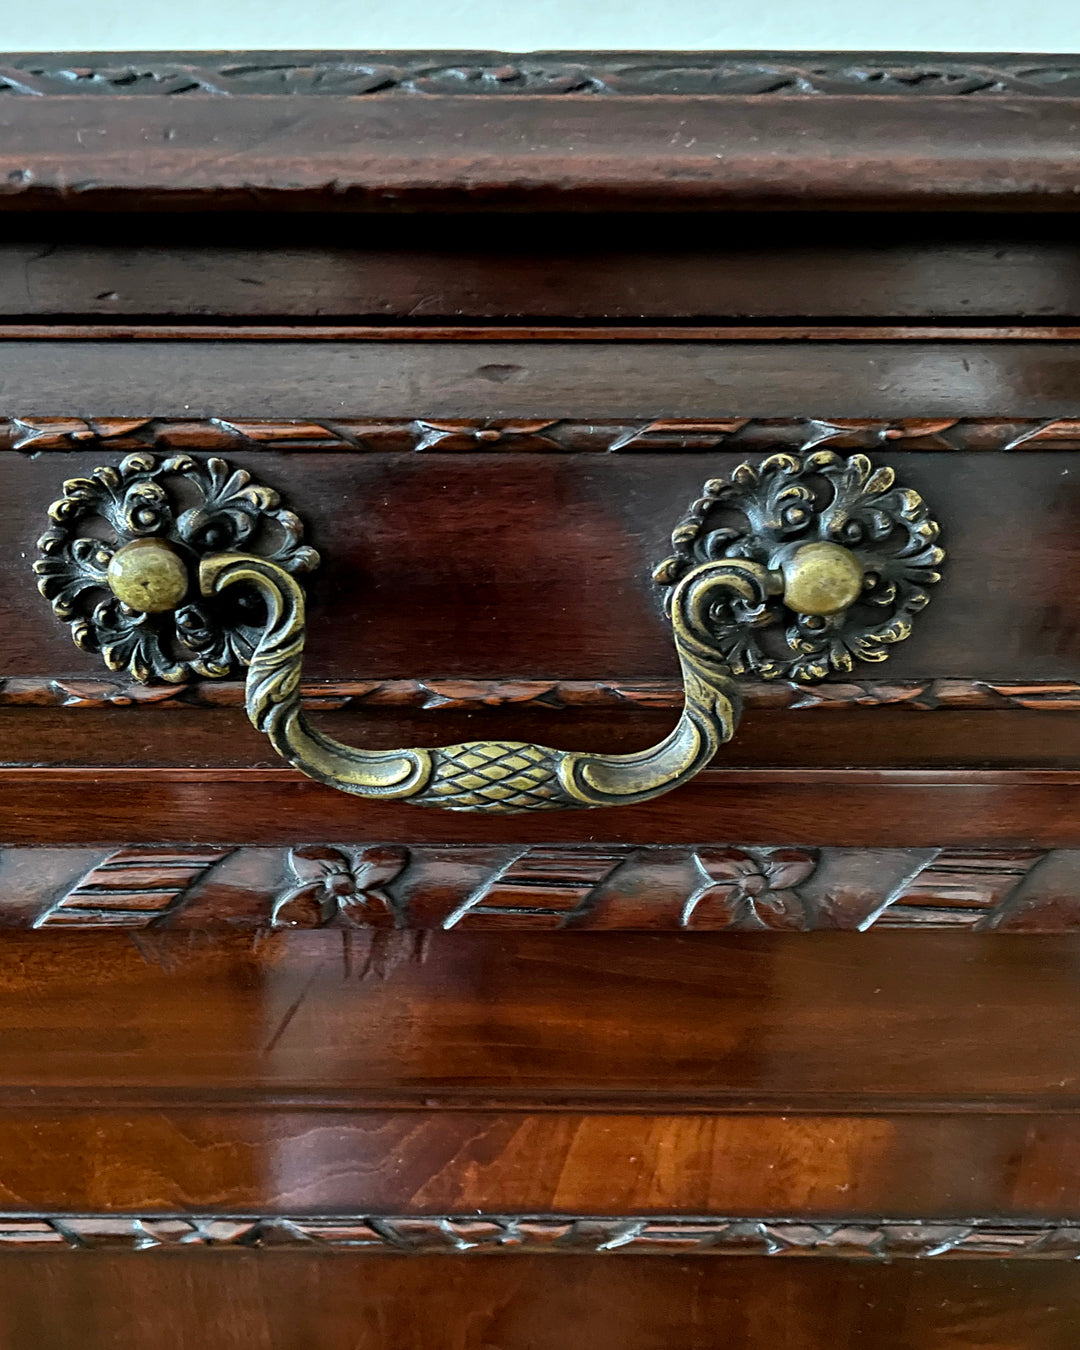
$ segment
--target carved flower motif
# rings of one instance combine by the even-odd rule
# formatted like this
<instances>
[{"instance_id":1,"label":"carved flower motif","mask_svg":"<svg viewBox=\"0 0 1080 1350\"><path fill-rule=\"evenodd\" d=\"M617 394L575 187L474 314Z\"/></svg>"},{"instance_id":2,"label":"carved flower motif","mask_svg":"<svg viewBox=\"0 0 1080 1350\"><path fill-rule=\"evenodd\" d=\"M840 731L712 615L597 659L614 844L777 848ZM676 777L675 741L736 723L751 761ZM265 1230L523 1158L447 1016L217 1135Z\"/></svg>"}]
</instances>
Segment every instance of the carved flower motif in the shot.
<instances>
[{"instance_id":1,"label":"carved flower motif","mask_svg":"<svg viewBox=\"0 0 1080 1350\"><path fill-rule=\"evenodd\" d=\"M681 922L684 927L726 928L739 930L784 929L803 929L806 925L806 906L794 889L807 880L815 870L817 860L814 854L800 849L777 849L769 851L747 851L728 847L727 849L697 849L694 859L704 883L689 895L683 908Z\"/></svg>"},{"instance_id":2,"label":"carved flower motif","mask_svg":"<svg viewBox=\"0 0 1080 1350\"><path fill-rule=\"evenodd\" d=\"M377 916L395 917L393 903L381 886L399 875L409 861L407 848L392 846L373 846L359 850L353 859L341 850L324 846L308 846L290 850L289 867L297 884L275 902L272 917L273 925L281 927L313 928L331 924L339 914L350 923L368 924Z\"/></svg>"}]
</instances>

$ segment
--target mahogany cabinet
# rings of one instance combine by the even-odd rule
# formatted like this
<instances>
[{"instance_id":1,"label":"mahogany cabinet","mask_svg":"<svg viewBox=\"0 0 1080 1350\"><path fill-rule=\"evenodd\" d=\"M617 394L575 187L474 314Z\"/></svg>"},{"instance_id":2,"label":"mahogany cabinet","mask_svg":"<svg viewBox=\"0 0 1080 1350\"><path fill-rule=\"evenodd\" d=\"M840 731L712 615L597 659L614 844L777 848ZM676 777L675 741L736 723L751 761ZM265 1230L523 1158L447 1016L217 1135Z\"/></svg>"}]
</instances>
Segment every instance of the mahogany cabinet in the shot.
<instances>
[{"instance_id":1,"label":"mahogany cabinet","mask_svg":"<svg viewBox=\"0 0 1080 1350\"><path fill-rule=\"evenodd\" d=\"M9 56L0 79L0 1347L537 1350L585 1340L622 1349L1066 1350L1080 1303L1080 57L667 53L205 53Z\"/></svg>"}]
</instances>

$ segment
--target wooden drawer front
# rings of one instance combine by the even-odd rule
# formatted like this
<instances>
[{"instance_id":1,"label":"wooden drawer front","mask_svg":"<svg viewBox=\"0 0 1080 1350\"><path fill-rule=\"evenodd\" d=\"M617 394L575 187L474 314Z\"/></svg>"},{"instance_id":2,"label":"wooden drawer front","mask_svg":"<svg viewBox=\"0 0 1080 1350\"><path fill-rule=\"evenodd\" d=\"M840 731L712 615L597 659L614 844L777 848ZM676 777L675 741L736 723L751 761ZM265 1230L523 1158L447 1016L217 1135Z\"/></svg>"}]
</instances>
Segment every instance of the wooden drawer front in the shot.
<instances>
[{"instance_id":1,"label":"wooden drawer front","mask_svg":"<svg viewBox=\"0 0 1080 1350\"><path fill-rule=\"evenodd\" d=\"M0 727L6 732L0 818L9 844L365 846L645 844L746 848L1069 848L1080 843L1074 800L1080 765L1080 629L1071 619L1079 578L1080 342L995 332L962 342L895 328L848 339L734 341L700 329L685 340L655 331L480 341L474 329L405 339L367 329L297 341L208 330L189 339L94 341L89 330L5 344L6 418L0 436L0 576L7 613L0 663ZM617 752L645 747L672 726L682 699L671 633L648 573L669 548L669 532L707 479L774 450L821 446L891 464L941 520L948 567L930 608L884 666L863 666L816 687L748 680L745 725L714 767L674 796L630 808L495 820L348 800L278 764L242 715L242 687L234 681L139 687L76 650L35 592L28 566L47 508L65 481L136 450L224 455L285 495L325 559L310 583L306 700L336 735L376 748L498 737ZM451 887L447 899L440 923L469 897Z\"/></svg>"},{"instance_id":2,"label":"wooden drawer front","mask_svg":"<svg viewBox=\"0 0 1080 1350\"><path fill-rule=\"evenodd\" d=\"M327 1349L545 1350L590 1341L599 1349L1072 1350L1080 1301L1080 622L1079 59L671 54L204 54L170 57L21 54L0 63L0 956L0 1346ZM77 649L34 585L37 544L64 484L131 455L220 457L281 493L323 560L310 577L302 704L319 730L371 750L512 741L629 755L656 744L680 716L686 628L666 618L651 573L705 482L772 453L864 455L925 498L947 554L929 606L888 657L815 683L748 678L736 736L672 793L627 807L485 815L355 799L291 768L247 721L240 677L154 685ZM720 675L690 682L692 713L727 707Z\"/></svg>"}]
</instances>

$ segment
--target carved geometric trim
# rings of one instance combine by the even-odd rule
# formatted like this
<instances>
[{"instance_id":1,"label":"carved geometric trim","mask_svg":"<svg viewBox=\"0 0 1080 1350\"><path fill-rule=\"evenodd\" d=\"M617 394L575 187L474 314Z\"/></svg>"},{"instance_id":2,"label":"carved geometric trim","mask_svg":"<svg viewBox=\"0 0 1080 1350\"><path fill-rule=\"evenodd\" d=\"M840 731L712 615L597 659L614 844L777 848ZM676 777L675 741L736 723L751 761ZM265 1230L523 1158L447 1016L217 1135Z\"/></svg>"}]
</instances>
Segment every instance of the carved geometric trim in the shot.
<instances>
[{"instance_id":1,"label":"carved geometric trim","mask_svg":"<svg viewBox=\"0 0 1080 1350\"><path fill-rule=\"evenodd\" d=\"M512 919L514 927L557 929L581 923L586 919L592 902L603 883L611 879L613 873L628 861L626 854L610 849L582 849L548 848L531 846L513 853L504 865L487 875L441 922L444 929L483 927L491 920Z\"/></svg>"},{"instance_id":2,"label":"carved geometric trim","mask_svg":"<svg viewBox=\"0 0 1080 1350\"><path fill-rule=\"evenodd\" d=\"M497 52L330 52L322 54L261 51L249 53L116 54L86 53L17 54L0 57L0 92L31 95L103 94L116 96L285 94L313 96L436 95L724 95L728 96L785 95L1080 97L1080 61L1075 57L999 56L981 61L970 56L820 53L759 54L632 52L521 54Z\"/></svg>"},{"instance_id":3,"label":"carved geometric trim","mask_svg":"<svg viewBox=\"0 0 1080 1350\"><path fill-rule=\"evenodd\" d=\"M782 449L805 453L821 447L843 450L995 451L1080 449L1080 418L1006 420L987 418L884 419L736 418L690 420L663 418L581 421L557 417L534 419L334 419L316 422L204 419L35 416L0 418L0 449L41 451L109 448L117 453L137 451L231 451L269 449L279 451L347 451L365 453L523 453L629 453L652 452L702 453L723 450L745 453Z\"/></svg>"},{"instance_id":4,"label":"carved geometric trim","mask_svg":"<svg viewBox=\"0 0 1080 1350\"><path fill-rule=\"evenodd\" d=\"M329 1249L373 1254L452 1255L543 1253L547 1254L769 1256L822 1257L860 1260L964 1258L1076 1260L1080 1253L1080 1220L1027 1223L991 1219L931 1220L896 1218L852 1222L771 1218L680 1217L676 1218L557 1216L355 1216L101 1215L0 1216L0 1251L119 1250L135 1251L204 1248Z\"/></svg>"},{"instance_id":5,"label":"carved geometric trim","mask_svg":"<svg viewBox=\"0 0 1080 1350\"><path fill-rule=\"evenodd\" d=\"M0 859L0 927L235 929L290 928L603 931L810 931L884 928L1059 932L1080 930L1080 850L926 848L906 849L763 847L723 844L684 846L367 844L351 846L205 848L127 847L94 858L91 849L5 848ZM67 881L81 861L77 881Z\"/></svg>"},{"instance_id":6,"label":"carved geometric trim","mask_svg":"<svg viewBox=\"0 0 1080 1350\"><path fill-rule=\"evenodd\" d=\"M304 685L302 692L304 708L323 713L369 707L398 708L431 712L510 707L557 711L572 709L633 708L674 711L683 705L682 684L674 680L487 680L461 678L340 681ZM842 710L854 707L889 707L923 711L946 710L1025 710L1080 712L1080 681L1011 682L958 679L898 681L844 680L809 687L792 682L739 681L745 707L756 710ZM95 709L143 705L174 709L244 707L244 686L238 682L195 681L187 685L144 685L100 678L29 676L0 678L0 706L86 708Z\"/></svg>"},{"instance_id":7,"label":"carved geometric trim","mask_svg":"<svg viewBox=\"0 0 1080 1350\"><path fill-rule=\"evenodd\" d=\"M94 866L71 888L57 897L35 922L34 927L111 927L142 928L163 917L188 894L213 866L234 851L227 848L191 850L124 848L110 853Z\"/></svg>"}]
</instances>

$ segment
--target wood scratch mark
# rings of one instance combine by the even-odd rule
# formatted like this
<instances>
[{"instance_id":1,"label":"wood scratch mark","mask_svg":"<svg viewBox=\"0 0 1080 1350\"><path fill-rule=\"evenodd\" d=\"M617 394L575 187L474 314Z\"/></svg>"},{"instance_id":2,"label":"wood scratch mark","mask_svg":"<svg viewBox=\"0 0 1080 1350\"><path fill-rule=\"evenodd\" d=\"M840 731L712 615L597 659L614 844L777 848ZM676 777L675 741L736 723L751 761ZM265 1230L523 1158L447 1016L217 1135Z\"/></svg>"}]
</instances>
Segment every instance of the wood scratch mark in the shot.
<instances>
[{"instance_id":1,"label":"wood scratch mark","mask_svg":"<svg viewBox=\"0 0 1080 1350\"><path fill-rule=\"evenodd\" d=\"M283 1036L305 1000L322 968L323 962L318 962L305 982L296 998L283 1015L269 1040L260 1053L264 1056L272 1052Z\"/></svg>"}]
</instances>

